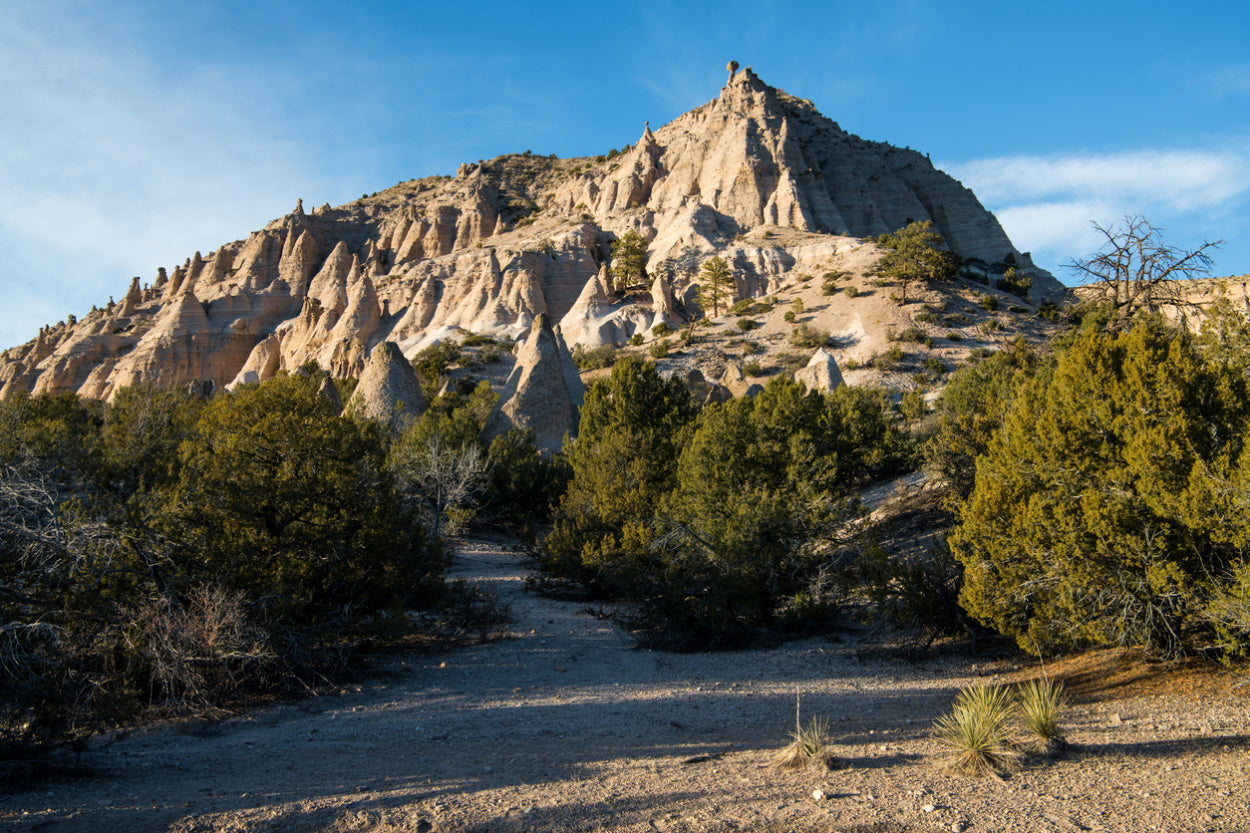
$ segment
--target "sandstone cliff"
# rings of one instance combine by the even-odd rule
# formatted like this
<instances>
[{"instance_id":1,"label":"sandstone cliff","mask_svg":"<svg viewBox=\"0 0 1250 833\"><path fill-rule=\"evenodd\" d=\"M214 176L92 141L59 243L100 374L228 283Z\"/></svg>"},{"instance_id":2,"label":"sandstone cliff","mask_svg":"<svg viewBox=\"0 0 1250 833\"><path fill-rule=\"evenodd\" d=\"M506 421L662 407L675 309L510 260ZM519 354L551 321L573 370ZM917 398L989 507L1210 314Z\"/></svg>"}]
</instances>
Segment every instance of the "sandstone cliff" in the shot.
<instances>
[{"instance_id":1,"label":"sandstone cliff","mask_svg":"<svg viewBox=\"0 0 1250 833\"><path fill-rule=\"evenodd\" d=\"M855 137L818 113L812 104L769 86L748 69L736 75L717 98L653 132L647 127L635 145L609 157L566 159L513 155L461 166L456 176L409 181L346 206L296 210L243 239L159 273L151 286L132 280L121 301L43 329L35 340L0 353L0 393L74 391L101 399L136 381L209 387L264 379L314 361L335 376L359 376L374 346L392 340L408 358L437 338L465 331L518 340L541 315L560 327L569 346L624 342L663 323L677 326L693 312L689 303L701 261L717 253L733 265L737 297L765 295L800 273L816 274L863 245L862 238L897 229L911 220L931 219L953 250L987 269L1013 259L1032 279L1034 301L1061 288L1051 276L1032 267L970 191L932 166L922 154ZM616 295L606 279L610 242L629 229L647 239L647 292Z\"/></svg>"}]
</instances>

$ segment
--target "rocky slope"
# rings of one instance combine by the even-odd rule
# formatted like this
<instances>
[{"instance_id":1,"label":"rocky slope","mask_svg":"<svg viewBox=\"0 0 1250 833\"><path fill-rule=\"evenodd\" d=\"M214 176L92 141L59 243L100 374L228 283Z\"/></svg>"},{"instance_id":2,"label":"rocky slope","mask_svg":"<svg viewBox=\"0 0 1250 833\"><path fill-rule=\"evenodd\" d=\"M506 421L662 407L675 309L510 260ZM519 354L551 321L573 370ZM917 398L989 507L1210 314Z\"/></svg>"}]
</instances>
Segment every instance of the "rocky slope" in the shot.
<instances>
[{"instance_id":1,"label":"rocky slope","mask_svg":"<svg viewBox=\"0 0 1250 833\"><path fill-rule=\"evenodd\" d=\"M541 314L559 326L568 347L620 343L661 323L677 326L694 312L689 302L700 263L718 253L733 265L739 298L773 293L799 272L816 274L864 245L861 239L899 228L912 220L931 219L952 249L986 272L1013 260L1033 281L1033 301L1060 290L1059 284L1018 252L973 194L918 153L854 137L818 113L812 104L766 85L749 68L731 78L718 97L652 133L648 125L636 145L604 157L568 159L513 155L462 166L455 176L410 181L346 206L295 210L247 238L159 273L149 286L134 279L121 301L43 329L35 340L0 354L0 397L18 390L109 398L118 388L140 382L207 387L261 380L313 360L336 376L358 376L373 347L389 339L409 358L432 341L466 331L517 340ZM610 242L631 229L648 240L648 291L613 294L607 276Z\"/></svg>"}]
</instances>

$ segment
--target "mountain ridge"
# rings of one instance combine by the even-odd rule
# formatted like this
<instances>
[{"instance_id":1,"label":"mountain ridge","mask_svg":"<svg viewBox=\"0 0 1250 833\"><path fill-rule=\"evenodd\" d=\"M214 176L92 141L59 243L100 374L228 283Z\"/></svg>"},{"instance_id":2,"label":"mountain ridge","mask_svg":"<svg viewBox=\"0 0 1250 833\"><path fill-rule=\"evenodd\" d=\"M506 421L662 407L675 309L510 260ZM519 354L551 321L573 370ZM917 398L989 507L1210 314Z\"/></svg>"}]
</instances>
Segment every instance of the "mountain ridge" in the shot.
<instances>
[{"instance_id":1,"label":"mountain ridge","mask_svg":"<svg viewBox=\"0 0 1250 833\"><path fill-rule=\"evenodd\" d=\"M678 325L694 315L692 299L701 260L719 253L734 265L737 298L772 293L798 269L820 270L870 237L921 219L931 219L953 250L987 275L1011 260L1032 278L1034 301L1062 290L1058 282L1019 252L973 194L918 152L858 138L819 113L812 103L769 86L748 68L734 75L717 97L653 131L648 124L637 142L622 152L570 159L514 154L462 165L455 175L413 179L341 207L296 208L245 238L191 258L145 287L135 277L122 301L41 330L35 340L0 353L0 397L19 390L41 393L73 392L106 400L122 387L140 382L215 387L267 378L313 361L337 376L358 376L373 346L389 339L409 357L431 342L465 331L518 340L540 314L559 325L569 347L619 344L662 323ZM630 230L646 239L649 298L612 295L607 277L611 241ZM778 231L798 230L801 240L780 245Z\"/></svg>"}]
</instances>

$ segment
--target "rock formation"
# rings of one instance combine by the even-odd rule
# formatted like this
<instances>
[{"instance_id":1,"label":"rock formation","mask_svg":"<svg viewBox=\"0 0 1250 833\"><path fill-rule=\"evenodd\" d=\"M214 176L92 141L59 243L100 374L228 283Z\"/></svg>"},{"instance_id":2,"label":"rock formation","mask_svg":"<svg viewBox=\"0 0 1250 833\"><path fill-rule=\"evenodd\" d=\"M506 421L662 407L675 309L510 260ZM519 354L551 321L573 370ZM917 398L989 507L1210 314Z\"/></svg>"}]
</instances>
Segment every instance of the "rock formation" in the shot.
<instances>
[{"instance_id":1,"label":"rock formation","mask_svg":"<svg viewBox=\"0 0 1250 833\"><path fill-rule=\"evenodd\" d=\"M343 409L345 414L379 421L395 432L400 432L425 411L428 406L422 393L419 381L411 365L394 342L386 341L375 347L369 356L355 388Z\"/></svg>"},{"instance_id":2,"label":"rock formation","mask_svg":"<svg viewBox=\"0 0 1250 833\"><path fill-rule=\"evenodd\" d=\"M500 399L485 428L484 437L488 440L515 428L534 430L537 447L544 451L556 451L562 446L565 435L576 436L584 389L568 349L559 331L552 328L546 315L540 314L535 320L527 338L517 351L517 362L501 394Z\"/></svg>"},{"instance_id":3,"label":"rock formation","mask_svg":"<svg viewBox=\"0 0 1250 833\"><path fill-rule=\"evenodd\" d=\"M807 366L795 372L794 379L804 385L810 390L825 392L830 392L843 383L843 379L834 356L822 348L818 348L813 355Z\"/></svg>"},{"instance_id":4,"label":"rock formation","mask_svg":"<svg viewBox=\"0 0 1250 833\"><path fill-rule=\"evenodd\" d=\"M119 302L41 331L36 340L0 353L0 397L17 390L78 393L108 399L122 386L139 382L224 386L293 371L312 360L336 377L359 375L374 347L390 340L408 357L443 334L465 330L515 341L541 317L558 324L569 345L619 344L661 322L677 325L690 316L693 284L702 260L717 253L733 264L738 297L768 294L796 272L817 273L837 254L863 245L862 238L897 229L913 220L931 219L952 250L990 270L1009 260L1031 278L1035 300L1061 288L1018 251L974 195L919 154L849 135L807 102L769 86L750 70L730 66L729 80L718 97L653 132L648 124L635 145L609 157L562 159L516 154L462 166L457 175L410 181L345 206L296 209L246 238L162 272L146 290L134 278ZM651 291L616 295L606 279L611 240L631 230L646 239Z\"/></svg>"}]
</instances>

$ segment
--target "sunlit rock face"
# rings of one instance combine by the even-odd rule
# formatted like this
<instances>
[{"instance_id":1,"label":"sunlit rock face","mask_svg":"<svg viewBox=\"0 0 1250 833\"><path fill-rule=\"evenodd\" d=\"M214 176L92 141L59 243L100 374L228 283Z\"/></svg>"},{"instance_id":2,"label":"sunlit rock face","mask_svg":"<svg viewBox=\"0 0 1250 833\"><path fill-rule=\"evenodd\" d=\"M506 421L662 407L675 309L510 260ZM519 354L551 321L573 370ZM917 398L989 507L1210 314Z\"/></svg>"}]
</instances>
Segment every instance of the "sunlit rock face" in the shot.
<instances>
[{"instance_id":1,"label":"sunlit rock face","mask_svg":"<svg viewBox=\"0 0 1250 833\"><path fill-rule=\"evenodd\" d=\"M170 272L162 269L150 285L130 280L121 301L43 329L35 340L0 353L0 397L17 390L110 398L119 388L140 382L221 387L264 379L314 362L337 377L359 376L376 345L393 341L408 359L432 341L468 331L510 340L532 338L532 326L543 315L568 347L620 344L663 323L677 327L694 313L689 302L701 263L715 253L733 265L737 297L767 294L792 274L914 220L931 220L954 252L992 264L1012 259L1031 280L1036 298L1062 290L1052 276L1033 267L969 190L931 165L923 154L857 138L817 112L812 104L769 86L748 69L736 74L716 98L653 132L648 126L634 145L610 157L559 159L516 154L462 166L455 176L410 181L345 206L304 211L301 201L291 213L205 257L198 252ZM648 242L643 290L617 294L609 272L610 242L631 229Z\"/></svg>"}]
</instances>

